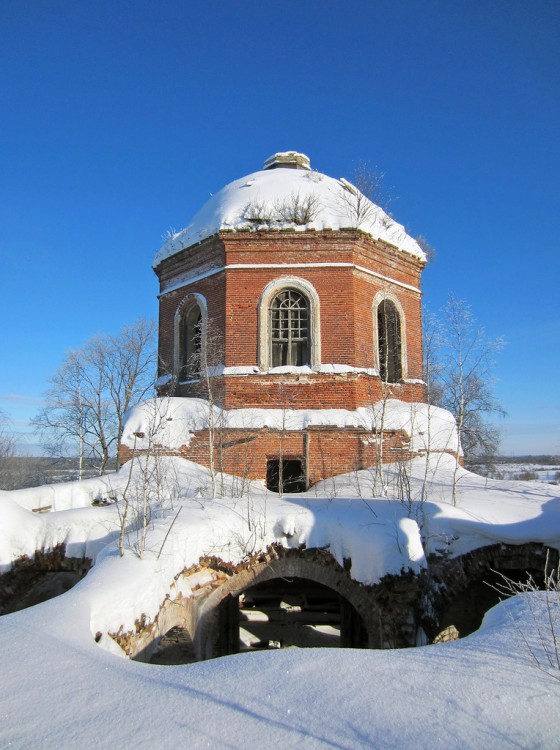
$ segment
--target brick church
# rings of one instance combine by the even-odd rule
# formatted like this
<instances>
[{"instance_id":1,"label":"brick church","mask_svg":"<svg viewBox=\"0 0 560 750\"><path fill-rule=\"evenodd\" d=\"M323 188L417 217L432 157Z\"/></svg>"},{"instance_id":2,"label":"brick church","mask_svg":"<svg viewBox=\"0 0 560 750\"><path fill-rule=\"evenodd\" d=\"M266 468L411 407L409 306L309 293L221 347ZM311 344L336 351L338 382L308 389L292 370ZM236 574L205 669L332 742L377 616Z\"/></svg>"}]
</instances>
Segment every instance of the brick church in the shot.
<instances>
[{"instance_id":1,"label":"brick church","mask_svg":"<svg viewBox=\"0 0 560 750\"><path fill-rule=\"evenodd\" d=\"M153 266L159 280L159 396L209 400L226 415L261 414L258 421L223 420L218 437L208 429L199 429L181 449L181 455L207 465L211 440L217 466L225 472L265 480L270 490L301 491L323 478L375 464L382 441L384 462L407 453L407 436L401 429L385 430L372 438L372 426L340 418L388 399L404 402L424 402L420 279L427 258L415 240L395 221L347 181L334 179L311 169L309 159L301 153L277 153L265 162L262 170L232 182L210 198L185 229L169 237L156 256ZM292 417L280 424L262 420L262 409ZM292 419L312 411L314 419Z\"/></svg>"}]
</instances>

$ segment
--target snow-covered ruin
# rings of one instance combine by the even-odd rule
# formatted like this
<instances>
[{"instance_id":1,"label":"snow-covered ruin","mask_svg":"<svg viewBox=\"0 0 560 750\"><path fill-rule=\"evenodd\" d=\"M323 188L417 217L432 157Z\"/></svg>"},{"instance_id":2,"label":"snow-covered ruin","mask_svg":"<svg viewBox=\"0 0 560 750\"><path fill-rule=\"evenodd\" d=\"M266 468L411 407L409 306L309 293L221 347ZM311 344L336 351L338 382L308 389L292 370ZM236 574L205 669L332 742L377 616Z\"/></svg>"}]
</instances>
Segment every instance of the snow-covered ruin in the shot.
<instances>
[{"instance_id":1,"label":"snow-covered ruin","mask_svg":"<svg viewBox=\"0 0 560 750\"><path fill-rule=\"evenodd\" d=\"M36 721L56 713L49 742L72 746L72 716L90 717L86 700L113 701L111 728L86 731L87 741L126 747L139 724L146 747L170 727L149 709L159 700L176 717L188 706L191 747L260 744L269 747L280 738L319 746L335 737L341 746L356 746L335 711L340 681L357 717L356 730L368 745L370 712L387 737L399 737L400 746L463 747L470 726L449 702L457 669L473 668L471 697L462 701L464 710L483 714L496 698L486 679L500 683L500 708L487 723L509 741L511 728L520 744L538 736L545 746L556 732L549 721L555 686L530 687L523 670L523 641L509 654L516 630L500 609L487 616L482 632L458 643L394 653L392 661L372 650L418 646L471 634L499 596L490 586L501 572L517 580L530 571L538 582L546 566L557 566L560 543L560 487L544 483L488 480L463 469L452 415L424 402L419 281L425 258L414 240L353 186L311 171L306 157L292 152L272 156L265 169L235 182L213 196L183 231L171 236L155 258L160 283L160 367L157 396L131 409L124 427L120 454L128 460L117 473L94 479L0 493L0 615L0 642L6 655L2 683L20 714L24 695L44 706ZM416 695L396 736L398 706L381 683L401 684ZM508 611L530 644L531 610L510 602ZM37 735L32 723L0 733L21 748ZM135 694L139 718L134 725L114 703L115 696ZM339 651L270 653L287 646L348 647L370 651ZM208 703L216 701L226 719L208 734ZM436 737L421 724L435 705L442 716ZM156 663L191 664L189 674L169 668L164 686ZM530 722L519 717L517 700L533 701L539 691ZM192 663L239 652L254 652L240 660ZM302 689L293 706L289 690L293 674ZM173 718L172 741L181 742L181 727Z\"/></svg>"},{"instance_id":2,"label":"snow-covered ruin","mask_svg":"<svg viewBox=\"0 0 560 750\"><path fill-rule=\"evenodd\" d=\"M270 490L286 485L292 492L306 489L327 477L420 454L423 445L411 446L396 414L398 407L378 408L388 402L424 403L420 279L427 259L418 244L402 227L346 180L337 180L311 169L308 157L294 152L283 152L266 159L263 169L231 183L211 197L183 231L171 235L156 255L153 266L159 280L159 396L203 399L212 406L182 442L174 440L174 453L227 473L264 480ZM141 427L126 436L120 452L127 459L140 442L151 436ZM438 449L454 451L453 444Z\"/></svg>"}]
</instances>

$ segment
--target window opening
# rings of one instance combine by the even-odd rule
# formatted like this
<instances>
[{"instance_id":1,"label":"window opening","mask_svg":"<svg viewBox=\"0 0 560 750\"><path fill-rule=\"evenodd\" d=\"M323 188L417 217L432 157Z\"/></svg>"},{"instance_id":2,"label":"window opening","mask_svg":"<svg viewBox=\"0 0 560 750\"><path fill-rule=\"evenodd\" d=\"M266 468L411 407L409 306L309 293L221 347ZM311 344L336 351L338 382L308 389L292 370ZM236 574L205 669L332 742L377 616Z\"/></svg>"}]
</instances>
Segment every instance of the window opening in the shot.
<instances>
[{"instance_id":1,"label":"window opening","mask_svg":"<svg viewBox=\"0 0 560 750\"><path fill-rule=\"evenodd\" d=\"M202 318L201 311L198 305L194 304L187 309L182 319L181 342L181 355L179 379L184 380L191 378L198 378L200 373L201 359L202 335Z\"/></svg>"},{"instance_id":2,"label":"window opening","mask_svg":"<svg viewBox=\"0 0 560 750\"><path fill-rule=\"evenodd\" d=\"M271 367L286 366L301 366L309 364L309 307L307 299L297 291L287 288L275 296L270 306L271 362Z\"/></svg>"},{"instance_id":3,"label":"window opening","mask_svg":"<svg viewBox=\"0 0 560 750\"><path fill-rule=\"evenodd\" d=\"M394 303L389 300L383 300L379 305L377 311L378 339L379 367L381 379L385 382L395 383L402 379L401 333L400 316Z\"/></svg>"},{"instance_id":4,"label":"window opening","mask_svg":"<svg viewBox=\"0 0 560 750\"><path fill-rule=\"evenodd\" d=\"M307 491L302 459L271 459L267 461L266 488L274 492L291 493L299 493Z\"/></svg>"}]
</instances>

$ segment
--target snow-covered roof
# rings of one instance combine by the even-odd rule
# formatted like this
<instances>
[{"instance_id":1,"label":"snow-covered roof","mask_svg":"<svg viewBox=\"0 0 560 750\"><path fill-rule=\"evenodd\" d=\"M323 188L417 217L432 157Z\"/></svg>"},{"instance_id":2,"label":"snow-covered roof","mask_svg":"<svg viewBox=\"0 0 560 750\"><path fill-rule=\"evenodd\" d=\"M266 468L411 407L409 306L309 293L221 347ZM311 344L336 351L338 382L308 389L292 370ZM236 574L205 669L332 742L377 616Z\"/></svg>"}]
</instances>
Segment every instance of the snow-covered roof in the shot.
<instances>
[{"instance_id":1,"label":"snow-covered roof","mask_svg":"<svg viewBox=\"0 0 560 750\"><path fill-rule=\"evenodd\" d=\"M380 239L415 257L425 260L425 254L416 241L406 232L405 228L368 199L354 186L343 178L338 180L310 169L308 156L294 152L277 153L265 161L265 168L232 182L211 197L184 229L170 236L154 257L154 268L167 258L194 244L222 230L239 231L272 229L317 230L359 229L376 239Z\"/></svg>"}]
</instances>

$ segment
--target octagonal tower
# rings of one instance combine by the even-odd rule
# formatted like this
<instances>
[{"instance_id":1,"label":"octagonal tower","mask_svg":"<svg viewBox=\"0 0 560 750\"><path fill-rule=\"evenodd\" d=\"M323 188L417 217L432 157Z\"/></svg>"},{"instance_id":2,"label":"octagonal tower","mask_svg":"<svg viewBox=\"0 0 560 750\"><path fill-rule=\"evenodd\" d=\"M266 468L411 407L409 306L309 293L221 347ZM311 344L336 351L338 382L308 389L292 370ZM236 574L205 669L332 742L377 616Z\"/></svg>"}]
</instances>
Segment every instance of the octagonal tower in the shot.
<instances>
[{"instance_id":1,"label":"octagonal tower","mask_svg":"<svg viewBox=\"0 0 560 750\"><path fill-rule=\"evenodd\" d=\"M426 261L423 251L399 224L345 180L337 180L312 170L307 156L290 151L267 158L263 170L235 180L210 198L185 229L169 238L157 254L153 265L160 282L159 389L161 394L207 397L209 375L222 406L227 409L249 407L305 409L355 408L369 405L387 396L410 402L424 401L420 277Z\"/></svg>"}]
</instances>

